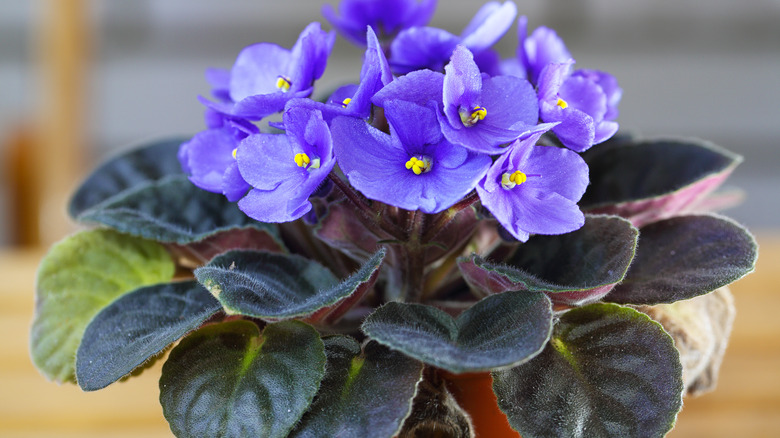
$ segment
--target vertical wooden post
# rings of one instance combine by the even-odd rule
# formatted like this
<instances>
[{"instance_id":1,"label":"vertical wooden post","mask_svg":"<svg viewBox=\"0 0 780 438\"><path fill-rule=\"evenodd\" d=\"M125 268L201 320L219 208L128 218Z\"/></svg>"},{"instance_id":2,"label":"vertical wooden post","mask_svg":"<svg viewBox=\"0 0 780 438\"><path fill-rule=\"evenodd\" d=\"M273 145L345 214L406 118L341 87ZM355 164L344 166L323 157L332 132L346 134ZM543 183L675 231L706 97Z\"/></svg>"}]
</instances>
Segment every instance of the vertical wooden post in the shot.
<instances>
[{"instance_id":1,"label":"vertical wooden post","mask_svg":"<svg viewBox=\"0 0 780 438\"><path fill-rule=\"evenodd\" d=\"M84 170L87 145L85 113L90 32L88 17L87 2L83 0L44 0L40 4L38 27L37 31L39 78L39 117L36 124L36 145L30 156L33 173L28 181L34 187L35 197L33 201L38 205L37 217L29 218L38 231L38 243L48 245L62 238L72 230L73 226L66 216L66 202Z\"/></svg>"}]
</instances>

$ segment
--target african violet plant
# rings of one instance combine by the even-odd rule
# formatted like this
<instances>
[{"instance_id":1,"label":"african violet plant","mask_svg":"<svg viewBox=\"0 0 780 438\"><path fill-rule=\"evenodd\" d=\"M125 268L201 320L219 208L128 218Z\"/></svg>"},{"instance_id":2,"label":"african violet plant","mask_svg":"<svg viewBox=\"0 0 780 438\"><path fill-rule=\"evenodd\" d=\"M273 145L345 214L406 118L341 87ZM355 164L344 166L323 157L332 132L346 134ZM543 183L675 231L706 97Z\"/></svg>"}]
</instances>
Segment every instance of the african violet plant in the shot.
<instances>
[{"instance_id":1,"label":"african violet plant","mask_svg":"<svg viewBox=\"0 0 780 438\"><path fill-rule=\"evenodd\" d=\"M748 232L728 218L705 212L713 203L711 194L739 163L739 156L699 140L641 139L616 134L620 87L609 73L574 68L574 60L555 31L541 26L528 35L526 17L519 17L517 56L502 60L491 47L516 21L516 6L511 2L485 4L459 36L426 25L435 8L435 0L342 1L338 13L326 5L324 15L344 37L366 48L358 84L341 87L321 101L310 99L315 81L323 74L336 35L314 23L306 27L291 50L263 42L241 50L231 70L208 70L214 98L203 98L207 129L189 138L157 142L118 156L99 167L79 188L68 206L72 218L97 227L76 233L54 246L40 265L31 349L36 364L47 377L93 391L140 372L167 353L160 381L160 403L176 436L317 436L362 437L491 435L459 404L470 395L452 396L459 374L491 375L494 400L513 429L525 436L662 436L674 426L686 384L677 347L662 326L636 308L701 297L753 271L757 246Z\"/></svg>"}]
</instances>

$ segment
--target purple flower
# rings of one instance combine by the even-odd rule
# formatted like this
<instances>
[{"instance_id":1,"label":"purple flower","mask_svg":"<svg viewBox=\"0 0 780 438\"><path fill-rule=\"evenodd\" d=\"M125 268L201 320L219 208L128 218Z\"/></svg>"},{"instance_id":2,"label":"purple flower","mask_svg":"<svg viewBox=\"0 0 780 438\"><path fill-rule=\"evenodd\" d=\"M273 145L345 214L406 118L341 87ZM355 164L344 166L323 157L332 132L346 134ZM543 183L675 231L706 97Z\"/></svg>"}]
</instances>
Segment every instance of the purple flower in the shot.
<instances>
[{"instance_id":1,"label":"purple flower","mask_svg":"<svg viewBox=\"0 0 780 438\"><path fill-rule=\"evenodd\" d=\"M319 23L311 23L304 29L291 51L271 43L259 43L244 48L239 54L230 72L226 91L224 87L224 76L215 71L210 72L212 82L215 86L214 94L218 97L228 97L229 101L215 102L201 98L202 103L219 112L236 117L258 120L266 116L282 110L289 99L297 97L305 97L311 94L314 81L322 76L331 50L335 41L335 33L321 30Z\"/></svg>"},{"instance_id":2,"label":"purple flower","mask_svg":"<svg viewBox=\"0 0 780 438\"><path fill-rule=\"evenodd\" d=\"M377 106L384 107L387 101L401 100L414 103L421 106L441 106L444 77L442 73L436 72L429 70L417 70L397 78L380 90L373 96L372 101Z\"/></svg>"},{"instance_id":3,"label":"purple flower","mask_svg":"<svg viewBox=\"0 0 780 438\"><path fill-rule=\"evenodd\" d=\"M520 241L526 241L531 234L543 234L550 235L568 233L582 227L584 223L584 216L576 204L583 195L588 184L588 167L584 160L577 154L569 150L555 147L533 146L541 134L537 134L525 140L519 140L510 146L511 150L496 160L476 188L483 206L487 208L504 228Z\"/></svg>"},{"instance_id":4,"label":"purple flower","mask_svg":"<svg viewBox=\"0 0 780 438\"><path fill-rule=\"evenodd\" d=\"M360 81L358 85L351 84L341 87L334 92L325 104L309 99L294 99L288 102L288 106L301 106L322 111L325 120L329 122L335 117L341 115L367 119L371 113L371 99L376 92L392 81L393 77L386 59L376 36L371 28L367 26L367 34L366 38L368 45L364 56L364 60L360 75Z\"/></svg>"},{"instance_id":5,"label":"purple flower","mask_svg":"<svg viewBox=\"0 0 780 438\"><path fill-rule=\"evenodd\" d=\"M255 126L240 120L232 120L214 112L207 110L205 115L208 129L197 134L187 142L183 143L179 148L178 157L183 169L189 176L190 181L197 186L207 191L224 194L232 202L242 197L249 190L249 185L240 176L235 158L235 152L241 140L251 134L258 132Z\"/></svg>"},{"instance_id":6,"label":"purple flower","mask_svg":"<svg viewBox=\"0 0 780 438\"><path fill-rule=\"evenodd\" d=\"M607 73L594 71L586 71L568 75L573 61L550 64L542 70L539 79L538 93L541 119L545 122L561 122L552 129L563 145L577 152L585 151L595 144L605 141L618 131L618 123L610 119L617 116L617 103L620 99L621 91L613 77Z\"/></svg>"},{"instance_id":7,"label":"purple flower","mask_svg":"<svg viewBox=\"0 0 780 438\"><path fill-rule=\"evenodd\" d=\"M505 64L501 70L506 74L511 74L527 78L532 84L537 84L538 78L543 68L551 63L563 63L572 58L563 41L553 29L541 26L534 30L531 35L527 37L527 16L521 16L518 20L518 45L516 50L517 58Z\"/></svg>"},{"instance_id":8,"label":"purple flower","mask_svg":"<svg viewBox=\"0 0 780 438\"><path fill-rule=\"evenodd\" d=\"M405 101L387 101L385 105L385 114L390 126L390 135L384 133L361 120L347 117L337 117L332 124L334 146L339 164L352 186L369 198L408 210L420 210L426 213L437 213L451 206L472 190L488 168L491 161L488 156L471 152L446 140L442 135L433 109Z\"/></svg>"},{"instance_id":9,"label":"purple flower","mask_svg":"<svg viewBox=\"0 0 780 438\"><path fill-rule=\"evenodd\" d=\"M431 27L414 27L400 32L391 45L391 52L390 63L394 70L401 74L420 69L426 68L437 71L441 71L457 45L461 44L477 55L490 47L503 36L513 22L517 12L516 5L510 1L501 4L494 2L489 2L483 5L459 37L444 30Z\"/></svg>"},{"instance_id":10,"label":"purple flower","mask_svg":"<svg viewBox=\"0 0 780 438\"><path fill-rule=\"evenodd\" d=\"M384 40L393 36L398 32L409 27L426 25L432 17L436 6L436 0L342 0L339 5L339 17L329 3L322 6L322 14L346 39L359 46L367 45L365 30L368 25Z\"/></svg>"},{"instance_id":11,"label":"purple flower","mask_svg":"<svg viewBox=\"0 0 780 438\"><path fill-rule=\"evenodd\" d=\"M539 117L538 99L532 86L525 79L509 76L490 77L480 72L469 50L459 44L452 55L452 60L445 68L446 74L425 70L415 71L399 78L375 94L373 100L376 105L384 106L386 101L399 100L409 101L419 105L434 108L443 134L449 142L463 146L475 152L498 155L506 150L501 145L533 134L550 130L551 124L537 125Z\"/></svg>"},{"instance_id":12,"label":"purple flower","mask_svg":"<svg viewBox=\"0 0 780 438\"><path fill-rule=\"evenodd\" d=\"M622 90L619 86L616 78L608 73L601 71L586 69L575 70L571 77L582 77L599 86L606 95L607 110L604 116L604 120L614 120L619 116L618 105L622 96Z\"/></svg>"},{"instance_id":13,"label":"purple flower","mask_svg":"<svg viewBox=\"0 0 780 438\"><path fill-rule=\"evenodd\" d=\"M539 117L539 110L536 93L530 83L524 79L511 76L501 76L491 77L481 74L470 51L463 46L458 45L452 55L451 61L445 68L445 74L443 82L443 112L436 112L444 135L450 142L461 145L473 151L490 154L499 154L505 151L502 144L537 133L547 132L553 125L537 125Z\"/></svg>"},{"instance_id":14,"label":"purple flower","mask_svg":"<svg viewBox=\"0 0 780 438\"><path fill-rule=\"evenodd\" d=\"M238 203L239 208L252 218L264 222L287 222L300 218L312 208L309 198L331 171L335 163L330 132L320 112L302 108L290 108L285 112L283 117L286 134L257 134L249 136L240 143L237 153L238 167L242 176L253 187Z\"/></svg>"}]
</instances>

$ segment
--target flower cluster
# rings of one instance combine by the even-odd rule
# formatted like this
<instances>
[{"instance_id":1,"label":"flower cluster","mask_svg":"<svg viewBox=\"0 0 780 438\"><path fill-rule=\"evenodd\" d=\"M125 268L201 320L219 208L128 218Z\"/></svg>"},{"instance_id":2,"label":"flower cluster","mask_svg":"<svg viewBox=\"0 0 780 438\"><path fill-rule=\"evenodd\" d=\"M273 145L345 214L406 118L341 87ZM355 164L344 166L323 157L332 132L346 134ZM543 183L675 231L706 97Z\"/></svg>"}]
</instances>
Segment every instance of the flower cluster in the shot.
<instances>
[{"instance_id":1,"label":"flower cluster","mask_svg":"<svg viewBox=\"0 0 780 438\"><path fill-rule=\"evenodd\" d=\"M574 61L556 32L543 26L526 36L527 20L511 1L486 3L459 36L425 25L433 13L435 1L342 1L339 15L327 5L322 13L349 41L366 47L359 83L341 87L322 102L311 99L315 81L323 75L336 33L323 31L318 23L309 24L290 50L265 42L242 49L230 71L210 70L207 76L213 87L213 100L205 99L207 128L180 147L180 162L194 184L206 190L223 194L249 216L263 222L288 222L300 218L312 209L311 198L329 177L354 200L362 197L405 210L436 214L457 205L470 205L478 201L515 238L525 242L531 234L562 234L581 228L585 219L577 204L588 185L588 167L578 153L610 138L617 130L615 119L621 92L614 77L602 71L573 70ZM503 60L491 47L518 21L517 57ZM258 122L283 111L282 123L269 122L284 133L261 133Z\"/></svg>"}]
</instances>

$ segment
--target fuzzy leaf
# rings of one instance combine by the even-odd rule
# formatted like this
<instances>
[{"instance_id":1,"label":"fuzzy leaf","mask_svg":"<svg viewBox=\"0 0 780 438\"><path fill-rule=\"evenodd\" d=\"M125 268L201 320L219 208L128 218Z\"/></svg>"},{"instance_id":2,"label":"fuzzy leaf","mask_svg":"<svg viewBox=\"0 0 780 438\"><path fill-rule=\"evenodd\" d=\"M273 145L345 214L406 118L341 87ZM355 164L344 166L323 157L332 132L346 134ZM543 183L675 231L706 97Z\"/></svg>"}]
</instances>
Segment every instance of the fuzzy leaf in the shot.
<instances>
[{"instance_id":1,"label":"fuzzy leaf","mask_svg":"<svg viewBox=\"0 0 780 438\"><path fill-rule=\"evenodd\" d=\"M709 215L676 217L647 225L640 230L640 242L636 257L623 282L606 297L608 301L632 304L651 304L669 303L705 294L735 281L753 271L757 257L757 244L748 231L729 219Z\"/></svg>"},{"instance_id":2,"label":"fuzzy leaf","mask_svg":"<svg viewBox=\"0 0 780 438\"><path fill-rule=\"evenodd\" d=\"M66 238L53 246L40 264L36 284L36 311L31 331L31 346L33 362L46 377L59 382L74 381L75 355L87 324L102 309L118 297L137 288L170 280L174 273L174 265L169 255L161 245L108 230L91 230L81 232Z\"/></svg>"},{"instance_id":3,"label":"fuzzy leaf","mask_svg":"<svg viewBox=\"0 0 780 438\"><path fill-rule=\"evenodd\" d=\"M82 183L69 202L69 214L74 218L80 216L84 211L133 187L155 181L170 175L184 175L177 157L179 146L188 138L174 138L154 142L142 147L136 148L112 158L101 165Z\"/></svg>"},{"instance_id":4,"label":"fuzzy leaf","mask_svg":"<svg viewBox=\"0 0 780 438\"><path fill-rule=\"evenodd\" d=\"M178 437L286 437L311 403L318 389L324 373L326 360L323 344L318 334L312 327L297 321L287 321L266 326L262 334L254 323L240 320L206 326L184 338L171 352L168 361L164 364L160 381L160 401L172 431Z\"/></svg>"},{"instance_id":5,"label":"fuzzy leaf","mask_svg":"<svg viewBox=\"0 0 780 438\"><path fill-rule=\"evenodd\" d=\"M81 221L101 224L129 234L163 242L186 244L200 241L227 231L248 228L260 230L270 235L272 239L279 241L275 225L254 221L239 210L236 204L228 201L223 195L208 192L195 186L184 176L170 176L160 180L137 185L81 213L78 218Z\"/></svg>"},{"instance_id":6,"label":"fuzzy leaf","mask_svg":"<svg viewBox=\"0 0 780 438\"><path fill-rule=\"evenodd\" d=\"M331 306L347 298L360 289L361 285L374 279L374 273L380 268L386 252L383 248L378 251L356 272L341 282L325 267L314 261L295 255L287 255L248 251L232 251L218 256L204 267L195 270L195 278L217 297L228 312L270 320L276 320L294 318L310 315L320 309Z\"/></svg>"},{"instance_id":7,"label":"fuzzy leaf","mask_svg":"<svg viewBox=\"0 0 780 438\"><path fill-rule=\"evenodd\" d=\"M483 294L490 294L512 290L545 291L553 302L568 305L580 305L600 299L622 280L632 260L636 248L638 232L628 221L614 216L586 216L585 226L568 234L549 236L534 235L525 243L519 246L515 254L504 264L487 261L476 255L458 262L464 277L473 289Z\"/></svg>"},{"instance_id":8,"label":"fuzzy leaf","mask_svg":"<svg viewBox=\"0 0 780 438\"><path fill-rule=\"evenodd\" d=\"M512 369L493 373L493 386L501 409L506 413L510 423L523 437L661 437L672 428L682 404L682 369L677 351L671 338L660 325L638 311L613 304L598 303L572 310L564 314L556 325L549 343L542 353L529 362Z\"/></svg>"},{"instance_id":9,"label":"fuzzy leaf","mask_svg":"<svg viewBox=\"0 0 780 438\"><path fill-rule=\"evenodd\" d=\"M583 155L590 169L590 184L580 203L583 210L593 213L614 214L627 218L637 227L658 220L694 210L701 200L719 186L742 160L741 157L705 141L692 139L680 140L668 139L639 141L623 139L619 142L594 148Z\"/></svg>"},{"instance_id":10,"label":"fuzzy leaf","mask_svg":"<svg viewBox=\"0 0 780 438\"><path fill-rule=\"evenodd\" d=\"M442 310L427 305L391 302L379 308L364 321L362 329L368 336L389 347L400 351L425 363L456 373L493 370L511 367L529 360L541 350L549 337L552 326L552 313L550 300L542 293L521 291L496 294L483 299L454 319Z\"/></svg>"},{"instance_id":11,"label":"fuzzy leaf","mask_svg":"<svg viewBox=\"0 0 780 438\"><path fill-rule=\"evenodd\" d=\"M219 302L196 281L180 282L154 285L142 288L122 296L102 310L87 326L76 356L76 373L78 384L86 391L101 389L125 376L190 331L195 329L222 308Z\"/></svg>"},{"instance_id":12,"label":"fuzzy leaf","mask_svg":"<svg viewBox=\"0 0 780 438\"><path fill-rule=\"evenodd\" d=\"M417 384L422 378L423 364L395 351L391 350L372 341L365 345L362 352L360 346L354 339L343 336L335 336L324 339L326 353L328 357L327 370L318 394L310 408L294 431L291 437L393 437L398 433L411 410Z\"/></svg>"}]
</instances>

